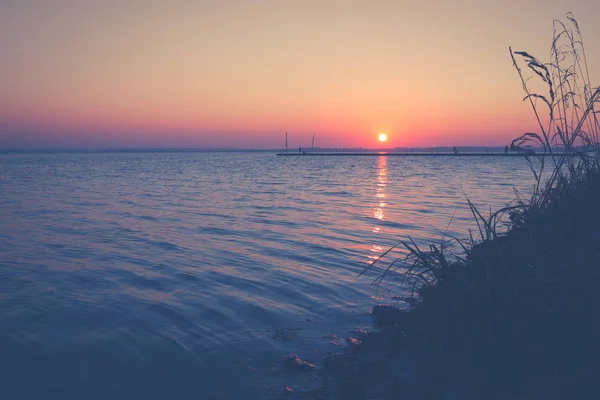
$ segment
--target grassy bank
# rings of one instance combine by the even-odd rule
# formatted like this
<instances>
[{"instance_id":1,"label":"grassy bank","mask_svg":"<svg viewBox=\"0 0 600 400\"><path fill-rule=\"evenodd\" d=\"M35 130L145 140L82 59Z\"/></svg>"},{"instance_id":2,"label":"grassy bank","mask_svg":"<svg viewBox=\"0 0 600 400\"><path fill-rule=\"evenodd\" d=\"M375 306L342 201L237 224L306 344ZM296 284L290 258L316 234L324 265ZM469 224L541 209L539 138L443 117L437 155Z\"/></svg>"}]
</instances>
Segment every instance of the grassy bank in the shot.
<instances>
[{"instance_id":1,"label":"grassy bank","mask_svg":"<svg viewBox=\"0 0 600 400\"><path fill-rule=\"evenodd\" d=\"M410 318L404 318L394 334L400 336L416 369L416 380L424 398L488 399L539 398L577 399L600 395L600 388L596 382L600 367L600 222L600 186L599 125L595 108L600 98L600 89L591 87L581 32L575 19L568 13L566 22L556 21L549 63L544 63L526 52L509 51L525 93L524 101L530 104L539 124L539 132L528 132L513 141L510 148L526 153L529 147L542 147L550 157L527 158L537 184L527 196L517 193L514 203L486 217L469 202L478 228L468 240L453 239L454 247L462 256L455 256L448 242L422 250L410 241L400 244L410 252L406 260L391 260L387 272L399 267L407 268L406 277L415 290L415 297L406 300L411 304ZM508 230L500 235L496 229L501 219L508 224Z\"/></svg>"},{"instance_id":2,"label":"grassy bank","mask_svg":"<svg viewBox=\"0 0 600 400\"><path fill-rule=\"evenodd\" d=\"M410 352L416 362L422 386L433 399L448 392L478 398L515 398L540 395L544 398L585 398L583 394L600 393L596 381L600 365L600 255L600 170L596 162L595 167L551 196L546 207L527 209L507 234L483 241L471 247L465 260L448 262L442 253L418 254L419 264L415 269L430 276L435 282L421 286L419 293L420 300L412 311L411 326L406 329L410 334Z\"/></svg>"}]
</instances>

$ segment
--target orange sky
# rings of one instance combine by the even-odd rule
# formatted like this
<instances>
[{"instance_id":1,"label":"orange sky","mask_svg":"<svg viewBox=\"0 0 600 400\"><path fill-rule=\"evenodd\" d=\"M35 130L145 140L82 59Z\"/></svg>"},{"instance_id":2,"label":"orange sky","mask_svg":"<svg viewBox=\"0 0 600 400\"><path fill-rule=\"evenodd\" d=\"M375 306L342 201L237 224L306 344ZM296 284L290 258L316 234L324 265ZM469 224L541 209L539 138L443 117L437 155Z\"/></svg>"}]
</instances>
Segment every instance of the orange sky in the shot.
<instances>
[{"instance_id":1,"label":"orange sky","mask_svg":"<svg viewBox=\"0 0 600 400\"><path fill-rule=\"evenodd\" d=\"M594 45L600 29L594 18L600 14L600 5L590 1L443 1L263 0L165 1L2 0L0 10L0 147L198 147L283 148L285 131L289 132L290 147L309 145L314 132L317 147L377 147L377 134L383 130L389 134L388 146L471 145L504 145L524 131L535 129L535 119L522 99L521 86L508 54L509 44L547 59L552 33L552 19L574 11L587 42L592 81L600 77L600 53Z\"/></svg>"}]
</instances>

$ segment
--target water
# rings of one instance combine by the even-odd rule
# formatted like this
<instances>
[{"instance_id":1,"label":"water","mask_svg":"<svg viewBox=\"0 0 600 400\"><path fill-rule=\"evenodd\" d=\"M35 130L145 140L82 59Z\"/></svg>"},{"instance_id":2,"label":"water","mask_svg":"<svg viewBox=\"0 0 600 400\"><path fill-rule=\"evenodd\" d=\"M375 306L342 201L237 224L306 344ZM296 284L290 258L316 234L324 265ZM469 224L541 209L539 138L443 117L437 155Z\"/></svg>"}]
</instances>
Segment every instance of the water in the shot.
<instances>
[{"instance_id":1,"label":"water","mask_svg":"<svg viewBox=\"0 0 600 400\"><path fill-rule=\"evenodd\" d=\"M283 158L267 153L185 153L57 154L12 154L0 156L0 397L8 399L165 399L199 399L256 398L281 395L282 386L300 378L280 372L281 357L292 352L317 363L340 343L322 336L334 333L344 337L351 328L367 327L370 319L364 315L374 303L385 299L386 291L369 286L377 271L357 280L357 275L376 257L407 234L423 245L440 237L439 230L463 237L474 224L463 192L483 210L500 207L512 199L514 186L526 192L533 181L524 160L516 158L465 158L305 157ZM386 286L394 294L403 294L402 288ZM278 327L290 335L276 335Z\"/></svg>"}]
</instances>

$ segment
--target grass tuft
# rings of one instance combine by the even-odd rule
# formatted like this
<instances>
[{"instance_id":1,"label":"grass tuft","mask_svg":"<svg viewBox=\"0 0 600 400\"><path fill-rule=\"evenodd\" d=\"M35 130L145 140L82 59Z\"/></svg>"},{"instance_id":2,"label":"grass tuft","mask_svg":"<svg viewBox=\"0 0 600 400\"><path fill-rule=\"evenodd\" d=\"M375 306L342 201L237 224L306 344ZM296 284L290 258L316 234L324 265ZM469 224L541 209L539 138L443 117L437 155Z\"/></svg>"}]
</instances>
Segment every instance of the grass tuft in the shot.
<instances>
[{"instance_id":1,"label":"grass tuft","mask_svg":"<svg viewBox=\"0 0 600 400\"><path fill-rule=\"evenodd\" d=\"M413 290L406 300L411 306L409 349L415 363L424 397L439 399L445 397L483 399L539 398L554 399L595 398L600 394L596 381L600 366L600 319L597 314L600 307L600 127L595 109L600 101L600 88L591 87L581 30L573 15L569 13L565 22L555 20L550 62L544 63L526 51L508 51L525 93L524 100L530 104L538 122L539 132L527 132L511 142L511 149L523 152L535 179L535 184L528 199L515 191L515 198L512 204L486 217L467 199L477 227L476 236L471 232L469 239L444 238L439 246L420 247L410 238L393 247L403 247L408 252L406 258L392 260L377 281L398 268L405 268L404 280ZM532 79L537 79L546 92L538 93L531 89ZM501 221L507 222L508 230L500 235L497 228ZM451 243L458 244L463 251L459 254L453 254ZM548 167L545 157L537 157L533 151L550 154ZM376 261L380 263L392 248Z\"/></svg>"}]
</instances>

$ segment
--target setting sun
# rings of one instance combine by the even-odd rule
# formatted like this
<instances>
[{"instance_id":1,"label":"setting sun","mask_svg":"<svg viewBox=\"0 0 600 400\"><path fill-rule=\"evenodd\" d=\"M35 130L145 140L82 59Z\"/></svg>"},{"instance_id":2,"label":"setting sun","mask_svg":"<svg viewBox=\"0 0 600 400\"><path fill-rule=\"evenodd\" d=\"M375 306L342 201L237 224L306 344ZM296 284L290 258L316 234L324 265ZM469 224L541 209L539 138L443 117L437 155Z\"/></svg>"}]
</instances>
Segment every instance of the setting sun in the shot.
<instances>
[{"instance_id":1,"label":"setting sun","mask_svg":"<svg viewBox=\"0 0 600 400\"><path fill-rule=\"evenodd\" d=\"M380 133L378 137L378 139L380 142L384 142L387 141L388 137L386 133Z\"/></svg>"}]
</instances>

